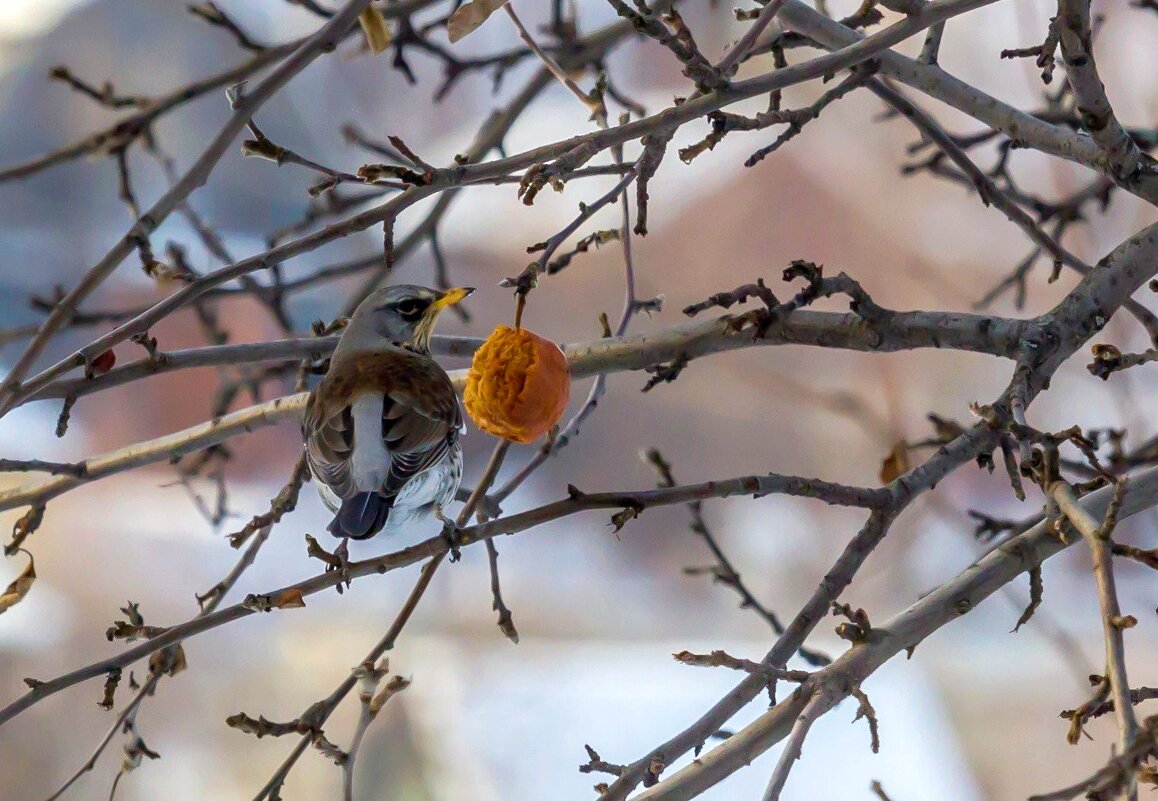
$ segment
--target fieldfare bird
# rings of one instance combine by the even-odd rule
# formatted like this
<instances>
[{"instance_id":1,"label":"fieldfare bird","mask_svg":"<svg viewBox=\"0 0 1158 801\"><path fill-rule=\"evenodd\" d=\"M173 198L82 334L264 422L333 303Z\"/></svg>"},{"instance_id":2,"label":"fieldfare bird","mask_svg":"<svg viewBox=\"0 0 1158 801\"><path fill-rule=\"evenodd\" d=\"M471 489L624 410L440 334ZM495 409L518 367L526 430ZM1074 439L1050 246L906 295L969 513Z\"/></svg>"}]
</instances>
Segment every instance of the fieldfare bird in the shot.
<instances>
[{"instance_id":1,"label":"fieldfare bird","mask_svg":"<svg viewBox=\"0 0 1158 801\"><path fill-rule=\"evenodd\" d=\"M430 356L429 341L438 314L473 293L472 287L438 291L410 284L381 288L367 297L354 311L333 354L329 370L308 399L303 424L306 457L325 504L336 514L328 530L338 538L367 539L381 530L394 531L441 508L454 498L462 475L462 453L458 438L466 430L456 391L446 371Z\"/></svg>"}]
</instances>

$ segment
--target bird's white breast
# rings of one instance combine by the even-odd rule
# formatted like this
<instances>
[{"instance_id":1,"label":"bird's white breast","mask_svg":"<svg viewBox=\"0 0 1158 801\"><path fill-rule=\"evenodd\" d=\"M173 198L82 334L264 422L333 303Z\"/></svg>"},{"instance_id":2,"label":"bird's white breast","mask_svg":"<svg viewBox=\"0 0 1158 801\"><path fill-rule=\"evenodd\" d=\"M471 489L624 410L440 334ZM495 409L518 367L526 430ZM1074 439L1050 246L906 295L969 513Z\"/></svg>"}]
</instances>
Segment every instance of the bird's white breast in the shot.
<instances>
[{"instance_id":1,"label":"bird's white breast","mask_svg":"<svg viewBox=\"0 0 1158 801\"><path fill-rule=\"evenodd\" d=\"M391 458L383 442L382 435L383 396L375 391L357 395L350 406L353 423L354 443L350 464L354 485L358 491L366 492L378 490L384 482L390 467Z\"/></svg>"}]
</instances>

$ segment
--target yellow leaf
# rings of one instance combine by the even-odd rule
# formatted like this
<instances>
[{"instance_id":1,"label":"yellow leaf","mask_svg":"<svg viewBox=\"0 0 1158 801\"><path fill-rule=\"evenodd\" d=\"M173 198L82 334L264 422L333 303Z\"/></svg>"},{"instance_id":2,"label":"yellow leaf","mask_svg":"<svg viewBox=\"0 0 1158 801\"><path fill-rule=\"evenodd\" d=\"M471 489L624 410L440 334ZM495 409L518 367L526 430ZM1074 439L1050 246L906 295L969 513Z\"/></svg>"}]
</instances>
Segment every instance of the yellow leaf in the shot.
<instances>
[{"instance_id":1,"label":"yellow leaf","mask_svg":"<svg viewBox=\"0 0 1158 801\"><path fill-rule=\"evenodd\" d=\"M888 484L908 471L910 467L909 462L907 444L902 440L896 443L890 453L883 461L880 472L879 477L883 484Z\"/></svg>"},{"instance_id":2,"label":"yellow leaf","mask_svg":"<svg viewBox=\"0 0 1158 801\"><path fill-rule=\"evenodd\" d=\"M0 614L18 603L25 597L31 588L36 578L36 574L31 553L23 551L29 555L29 562L27 566L17 578L9 584L4 593L0 595Z\"/></svg>"},{"instance_id":3,"label":"yellow leaf","mask_svg":"<svg viewBox=\"0 0 1158 801\"><path fill-rule=\"evenodd\" d=\"M300 608L306 606L301 589L292 588L286 590L279 594L273 602L273 606L280 609L293 608Z\"/></svg>"},{"instance_id":4,"label":"yellow leaf","mask_svg":"<svg viewBox=\"0 0 1158 801\"><path fill-rule=\"evenodd\" d=\"M381 12L373 6L368 6L359 16L359 22L366 36L367 42L373 54L379 54L386 50L392 40L392 34L387 21Z\"/></svg>"},{"instance_id":5,"label":"yellow leaf","mask_svg":"<svg viewBox=\"0 0 1158 801\"><path fill-rule=\"evenodd\" d=\"M456 42L479 27L492 13L506 5L509 0L471 0L458 8L448 19L447 27L449 38L452 43Z\"/></svg>"}]
</instances>

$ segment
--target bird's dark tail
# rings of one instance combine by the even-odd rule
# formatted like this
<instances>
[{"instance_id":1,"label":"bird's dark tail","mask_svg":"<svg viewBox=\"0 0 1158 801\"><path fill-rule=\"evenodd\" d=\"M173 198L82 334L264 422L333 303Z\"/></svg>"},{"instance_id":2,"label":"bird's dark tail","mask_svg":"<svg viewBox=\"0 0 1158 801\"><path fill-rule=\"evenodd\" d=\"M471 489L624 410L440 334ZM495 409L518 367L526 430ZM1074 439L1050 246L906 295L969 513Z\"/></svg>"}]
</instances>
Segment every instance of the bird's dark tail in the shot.
<instances>
[{"instance_id":1,"label":"bird's dark tail","mask_svg":"<svg viewBox=\"0 0 1158 801\"><path fill-rule=\"evenodd\" d=\"M392 498L384 496L376 492L363 492L344 500L328 529L334 536L360 540L369 538L382 529L385 524L392 506Z\"/></svg>"}]
</instances>

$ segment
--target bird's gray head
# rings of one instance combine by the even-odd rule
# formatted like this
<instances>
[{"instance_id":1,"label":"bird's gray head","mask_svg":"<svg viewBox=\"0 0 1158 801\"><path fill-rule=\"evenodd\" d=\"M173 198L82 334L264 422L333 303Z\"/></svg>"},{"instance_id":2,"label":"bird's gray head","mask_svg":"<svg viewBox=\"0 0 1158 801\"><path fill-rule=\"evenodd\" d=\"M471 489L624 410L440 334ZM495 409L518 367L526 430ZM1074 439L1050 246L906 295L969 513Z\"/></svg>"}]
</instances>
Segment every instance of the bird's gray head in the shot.
<instances>
[{"instance_id":1,"label":"bird's gray head","mask_svg":"<svg viewBox=\"0 0 1158 801\"><path fill-rule=\"evenodd\" d=\"M383 339L411 347L422 352L429 352L429 342L435 322L442 311L462 300L473 292L474 288L457 288L440 291L416 285L395 285L378 289L363 300L355 310L342 336L340 347L344 350L362 350L380 347Z\"/></svg>"}]
</instances>

